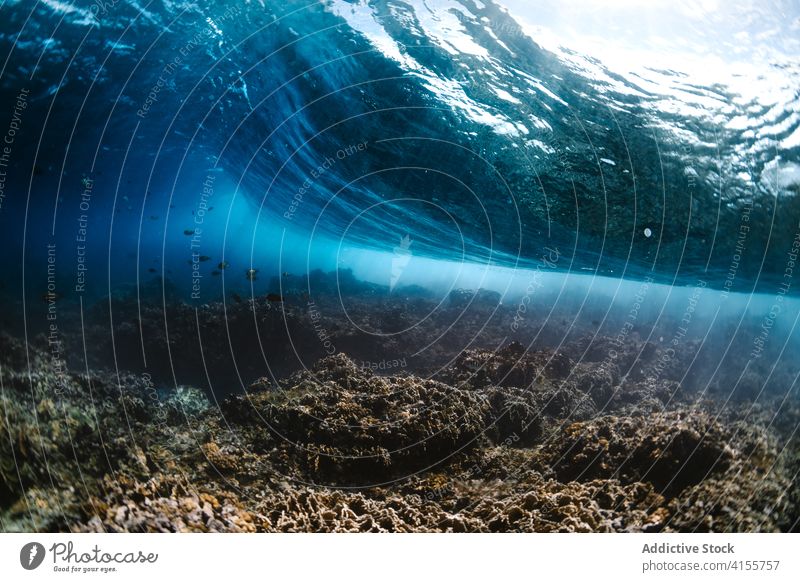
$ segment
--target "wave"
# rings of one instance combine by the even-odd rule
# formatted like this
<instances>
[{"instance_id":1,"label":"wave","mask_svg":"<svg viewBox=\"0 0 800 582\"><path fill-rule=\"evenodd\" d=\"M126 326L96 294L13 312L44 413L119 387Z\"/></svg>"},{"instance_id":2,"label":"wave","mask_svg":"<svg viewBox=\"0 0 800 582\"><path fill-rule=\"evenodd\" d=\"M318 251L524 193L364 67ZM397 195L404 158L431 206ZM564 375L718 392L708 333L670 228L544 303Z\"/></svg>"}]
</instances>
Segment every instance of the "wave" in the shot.
<instances>
[{"instance_id":1,"label":"wave","mask_svg":"<svg viewBox=\"0 0 800 582\"><path fill-rule=\"evenodd\" d=\"M231 200L247 201L247 216L269 221L273 233L283 228L350 248L392 251L407 236L416 256L534 269L552 247L568 258L557 269L692 285L699 276L718 288L775 292L796 257L799 228L800 67L795 56L797 19L780 18L772 7L749 10L747 23L734 8L693 14L659 5L638 13L623 7L599 20L599 10L577 11L572 4L544 2L534 10L519 2L440 1L436 2L254 2L225 5L209 2L143 4L127 0L63 3L53 0L34 8L30 2L12 2L1 26L3 101L11 103L23 88L30 93L13 153L15 200L7 199L0 218L10 231L43 228L70 242L82 214L80 196L86 178L95 183L91 214L94 244L128 249L127 241L161 237L161 243L137 252L136 264L186 245L182 234L203 205L203 184L218 176ZM25 224L11 220L15 206L27 209ZM220 244L231 244L230 210ZM700 29L713 16L714 26Z\"/></svg>"}]
</instances>

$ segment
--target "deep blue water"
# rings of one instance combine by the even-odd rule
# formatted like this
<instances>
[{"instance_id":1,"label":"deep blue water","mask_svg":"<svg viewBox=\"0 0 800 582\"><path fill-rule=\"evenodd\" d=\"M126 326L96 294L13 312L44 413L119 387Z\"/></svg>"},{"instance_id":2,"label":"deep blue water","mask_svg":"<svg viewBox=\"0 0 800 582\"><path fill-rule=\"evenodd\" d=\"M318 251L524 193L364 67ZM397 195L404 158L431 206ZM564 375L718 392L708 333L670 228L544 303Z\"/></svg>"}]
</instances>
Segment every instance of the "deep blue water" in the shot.
<instances>
[{"instance_id":1,"label":"deep blue water","mask_svg":"<svg viewBox=\"0 0 800 582\"><path fill-rule=\"evenodd\" d=\"M490 273L465 282L500 287L519 269L604 277L691 287L699 280L722 292L794 295L800 286L792 267L800 229L800 77L797 2L690 12L657 4L645 10L621 6L577 8L570 3L414 2L279 2L21 1L4 2L0 24L1 133L8 138L0 214L3 284L9 316L19 315L21 297L36 299L48 290L48 244L58 293L68 301L93 299L133 286L159 286L164 280L186 299L219 297L223 286L264 292L271 275L350 266L362 277L387 283L457 284L454 273ZM528 275L510 286L524 289Z\"/></svg>"}]
</instances>

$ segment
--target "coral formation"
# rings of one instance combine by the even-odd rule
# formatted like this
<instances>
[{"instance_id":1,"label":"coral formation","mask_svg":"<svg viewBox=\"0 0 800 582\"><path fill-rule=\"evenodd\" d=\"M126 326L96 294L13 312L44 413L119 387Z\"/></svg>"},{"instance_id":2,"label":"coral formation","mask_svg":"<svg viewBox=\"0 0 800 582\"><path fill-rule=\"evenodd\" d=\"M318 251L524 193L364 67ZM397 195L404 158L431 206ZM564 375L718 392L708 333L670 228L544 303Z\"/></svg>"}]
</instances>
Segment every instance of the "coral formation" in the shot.
<instances>
[{"instance_id":1,"label":"coral formation","mask_svg":"<svg viewBox=\"0 0 800 582\"><path fill-rule=\"evenodd\" d=\"M559 478L566 481L616 478L625 483L642 482L652 483L657 490L679 492L687 486L699 483L707 477L725 471L730 466L735 454L728 444L732 436L702 411L656 414L634 417L601 417L591 421L573 423L563 429L563 433L545 448L545 454Z\"/></svg>"},{"instance_id":2,"label":"coral formation","mask_svg":"<svg viewBox=\"0 0 800 582\"><path fill-rule=\"evenodd\" d=\"M699 384L691 365L701 357L688 342L665 358L663 349L632 334L623 342L581 334L553 349L503 336L504 328L493 325L482 337L486 345L461 346L446 334L420 357L399 363L397 340L389 333L368 341L333 318L325 322L335 354L326 356L318 333L288 287L281 306L258 300L229 305L228 319L212 305L198 311L212 337L221 325L237 330L227 351L252 363L240 369L242 383L218 389L180 377L171 383L158 373L69 366L51 356L42 337L28 344L0 334L0 529L7 531L351 531L355 532L668 531L796 531L800 501L795 477L800 464L795 428L800 420L800 405L774 386L793 377L790 369L777 369L768 384L758 384L759 369L738 383ZM365 308L351 310L362 329L392 329L420 319L429 307L424 293L410 294L400 303L360 291ZM458 293L431 320L435 329L456 325L458 335L491 312L506 326L513 313L486 294ZM308 343L313 366L298 370L283 365L286 326ZM177 360L186 357L188 328L170 328ZM223 374L225 350L216 345L206 353L208 370ZM410 332L408 347L415 348L431 336L431 328ZM241 331L256 316L255 345ZM254 364L270 348L268 374ZM104 345L97 345L89 360L102 362ZM142 325L147 333L160 333L152 319ZM324 313L332 304L320 298L314 308ZM186 317L183 306L171 304L164 308ZM123 330L116 341L134 341ZM320 286L329 279L314 273ZM374 309L377 301L392 309Z\"/></svg>"},{"instance_id":3,"label":"coral formation","mask_svg":"<svg viewBox=\"0 0 800 582\"><path fill-rule=\"evenodd\" d=\"M323 359L310 371L301 372L289 378L283 389L233 398L222 407L225 418L240 425L261 427L264 447L280 440L295 450L302 450L313 477L329 478L348 485L362 485L430 468L454 455L475 445L484 428L489 406L486 398L476 393L458 389L439 382L412 377L382 377L358 366L342 354Z\"/></svg>"}]
</instances>

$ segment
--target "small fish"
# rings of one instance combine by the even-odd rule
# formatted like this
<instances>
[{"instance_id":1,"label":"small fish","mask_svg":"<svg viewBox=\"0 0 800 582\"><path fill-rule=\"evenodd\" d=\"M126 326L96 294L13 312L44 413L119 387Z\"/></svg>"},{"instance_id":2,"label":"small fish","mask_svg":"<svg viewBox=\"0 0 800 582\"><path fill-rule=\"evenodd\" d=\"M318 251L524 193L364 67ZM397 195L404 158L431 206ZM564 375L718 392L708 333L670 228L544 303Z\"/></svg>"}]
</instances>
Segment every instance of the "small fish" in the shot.
<instances>
[{"instance_id":1,"label":"small fish","mask_svg":"<svg viewBox=\"0 0 800 582\"><path fill-rule=\"evenodd\" d=\"M291 275L287 272L283 272L282 275L284 277L288 277Z\"/></svg>"},{"instance_id":2,"label":"small fish","mask_svg":"<svg viewBox=\"0 0 800 582\"><path fill-rule=\"evenodd\" d=\"M283 302L283 297L279 294L274 293L270 293L266 295L267 300L271 302Z\"/></svg>"},{"instance_id":3,"label":"small fish","mask_svg":"<svg viewBox=\"0 0 800 582\"><path fill-rule=\"evenodd\" d=\"M58 293L44 292L41 296L42 301L46 303L51 302L55 302L62 298L61 297Z\"/></svg>"},{"instance_id":4,"label":"small fish","mask_svg":"<svg viewBox=\"0 0 800 582\"><path fill-rule=\"evenodd\" d=\"M193 236L195 233L194 229L187 229L183 231L184 235L189 236Z\"/></svg>"},{"instance_id":5,"label":"small fish","mask_svg":"<svg viewBox=\"0 0 800 582\"><path fill-rule=\"evenodd\" d=\"M149 218L154 221L159 219L160 218L156 215L151 215Z\"/></svg>"},{"instance_id":6,"label":"small fish","mask_svg":"<svg viewBox=\"0 0 800 582\"><path fill-rule=\"evenodd\" d=\"M149 270L148 268L148 272L152 273L156 273L158 271L154 268L150 268Z\"/></svg>"},{"instance_id":7,"label":"small fish","mask_svg":"<svg viewBox=\"0 0 800 582\"><path fill-rule=\"evenodd\" d=\"M231 296L236 303L242 303L243 301L241 297L238 293L234 292L233 292Z\"/></svg>"},{"instance_id":8,"label":"small fish","mask_svg":"<svg viewBox=\"0 0 800 582\"><path fill-rule=\"evenodd\" d=\"M219 270L223 270L229 266L229 264L227 261L223 261L218 264L217 267Z\"/></svg>"},{"instance_id":9,"label":"small fish","mask_svg":"<svg viewBox=\"0 0 800 582\"><path fill-rule=\"evenodd\" d=\"M245 275L246 279L250 281L255 281L257 278L258 269L251 269L253 268L246 270Z\"/></svg>"},{"instance_id":10,"label":"small fish","mask_svg":"<svg viewBox=\"0 0 800 582\"><path fill-rule=\"evenodd\" d=\"M213 276L218 276L222 273L218 270L213 270L211 274Z\"/></svg>"},{"instance_id":11,"label":"small fish","mask_svg":"<svg viewBox=\"0 0 800 582\"><path fill-rule=\"evenodd\" d=\"M211 259L209 258L211 257L204 255L199 256L199 262L205 262Z\"/></svg>"}]
</instances>

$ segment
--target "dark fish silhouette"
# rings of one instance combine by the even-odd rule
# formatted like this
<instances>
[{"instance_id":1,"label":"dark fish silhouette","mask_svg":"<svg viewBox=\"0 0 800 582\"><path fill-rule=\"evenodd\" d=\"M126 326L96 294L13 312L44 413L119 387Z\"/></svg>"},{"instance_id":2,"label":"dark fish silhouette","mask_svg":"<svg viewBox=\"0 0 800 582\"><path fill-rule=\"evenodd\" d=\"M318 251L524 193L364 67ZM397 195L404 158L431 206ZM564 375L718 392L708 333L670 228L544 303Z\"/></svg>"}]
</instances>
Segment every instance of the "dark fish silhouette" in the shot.
<instances>
[{"instance_id":1,"label":"dark fish silhouette","mask_svg":"<svg viewBox=\"0 0 800 582\"><path fill-rule=\"evenodd\" d=\"M238 293L234 292L231 295L233 299L236 303L242 303L243 301L241 297Z\"/></svg>"},{"instance_id":2,"label":"dark fish silhouette","mask_svg":"<svg viewBox=\"0 0 800 582\"><path fill-rule=\"evenodd\" d=\"M218 276L222 273L218 270L213 270L211 274L213 276Z\"/></svg>"},{"instance_id":3,"label":"dark fish silhouette","mask_svg":"<svg viewBox=\"0 0 800 582\"><path fill-rule=\"evenodd\" d=\"M270 293L266 295L267 300L271 302L283 302L283 297L279 294L274 293Z\"/></svg>"},{"instance_id":4,"label":"dark fish silhouette","mask_svg":"<svg viewBox=\"0 0 800 582\"><path fill-rule=\"evenodd\" d=\"M148 272L152 273L156 273L158 271L154 268L150 268L149 270L148 268Z\"/></svg>"},{"instance_id":5,"label":"dark fish silhouette","mask_svg":"<svg viewBox=\"0 0 800 582\"><path fill-rule=\"evenodd\" d=\"M251 269L253 268L246 270L245 275L246 279L250 281L255 281L257 278L258 269Z\"/></svg>"},{"instance_id":6,"label":"dark fish silhouette","mask_svg":"<svg viewBox=\"0 0 800 582\"><path fill-rule=\"evenodd\" d=\"M201 262L205 262L211 259L210 258L210 257L205 255L201 255L199 258L200 263Z\"/></svg>"},{"instance_id":7,"label":"dark fish silhouette","mask_svg":"<svg viewBox=\"0 0 800 582\"><path fill-rule=\"evenodd\" d=\"M218 264L217 267L219 270L223 270L229 266L229 264L227 261L223 261Z\"/></svg>"},{"instance_id":8,"label":"dark fish silhouette","mask_svg":"<svg viewBox=\"0 0 800 582\"><path fill-rule=\"evenodd\" d=\"M195 230L193 229L188 229L184 230L184 235L189 236L191 236L195 234Z\"/></svg>"}]
</instances>

